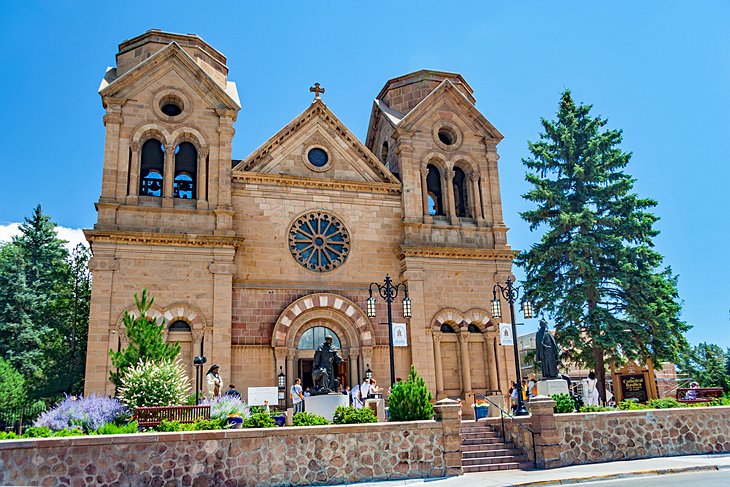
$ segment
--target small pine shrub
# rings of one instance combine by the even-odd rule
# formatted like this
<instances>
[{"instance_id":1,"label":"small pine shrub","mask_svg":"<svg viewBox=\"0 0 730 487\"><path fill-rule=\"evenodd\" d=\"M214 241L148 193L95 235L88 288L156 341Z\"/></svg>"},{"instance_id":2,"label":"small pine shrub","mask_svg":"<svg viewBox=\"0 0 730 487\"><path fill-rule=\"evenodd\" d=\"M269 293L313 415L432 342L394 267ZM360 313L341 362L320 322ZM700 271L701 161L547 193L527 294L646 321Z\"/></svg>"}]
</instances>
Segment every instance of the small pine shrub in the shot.
<instances>
[{"instance_id":1,"label":"small pine shrub","mask_svg":"<svg viewBox=\"0 0 730 487\"><path fill-rule=\"evenodd\" d=\"M559 414L566 413L572 413L575 408L575 404L573 400L569 394L562 393L560 394L555 394L551 396L556 403L554 409L555 413Z\"/></svg>"},{"instance_id":2,"label":"small pine shrub","mask_svg":"<svg viewBox=\"0 0 730 487\"><path fill-rule=\"evenodd\" d=\"M96 430L95 429L94 433L99 435L120 434L130 434L138 432L138 423L133 421L123 425L116 424L115 422L105 424Z\"/></svg>"},{"instance_id":3,"label":"small pine shrub","mask_svg":"<svg viewBox=\"0 0 730 487\"><path fill-rule=\"evenodd\" d=\"M325 418L321 416L305 412L299 412L294 414L292 422L294 426L308 426L325 425L329 424Z\"/></svg>"},{"instance_id":4,"label":"small pine shrub","mask_svg":"<svg viewBox=\"0 0 730 487\"><path fill-rule=\"evenodd\" d=\"M615 409L608 407L602 406L588 405L584 405L579 408L579 412L583 413L587 413L604 412L614 411Z\"/></svg>"},{"instance_id":5,"label":"small pine shrub","mask_svg":"<svg viewBox=\"0 0 730 487\"><path fill-rule=\"evenodd\" d=\"M433 407L431 403L432 395L426 386L425 381L417 373L414 366L412 364L408 379L395 384L392 389L389 398L389 412L391 421L405 421L428 420L433 419Z\"/></svg>"},{"instance_id":6,"label":"small pine shrub","mask_svg":"<svg viewBox=\"0 0 730 487\"><path fill-rule=\"evenodd\" d=\"M159 362L147 361L141 362L136 366L129 369L122 380L122 387L119 391L120 399L131 409L138 407L151 406L164 406L179 405L184 403L191 388L189 381L179 361L164 360Z\"/></svg>"},{"instance_id":7,"label":"small pine shrub","mask_svg":"<svg viewBox=\"0 0 730 487\"><path fill-rule=\"evenodd\" d=\"M640 410L649 409L647 405L641 404L637 401L627 400L623 400L618 405L618 410Z\"/></svg>"},{"instance_id":8,"label":"small pine shrub","mask_svg":"<svg viewBox=\"0 0 730 487\"><path fill-rule=\"evenodd\" d=\"M344 406L340 406L336 408L333 418L333 424L349 424L372 423L377 423L377 417L371 408L357 408Z\"/></svg>"},{"instance_id":9,"label":"small pine shrub","mask_svg":"<svg viewBox=\"0 0 730 487\"><path fill-rule=\"evenodd\" d=\"M245 428L268 428L276 426L275 421L273 417L270 413L266 412L256 412L258 413L253 413L248 417L243 420L242 427Z\"/></svg>"}]
</instances>

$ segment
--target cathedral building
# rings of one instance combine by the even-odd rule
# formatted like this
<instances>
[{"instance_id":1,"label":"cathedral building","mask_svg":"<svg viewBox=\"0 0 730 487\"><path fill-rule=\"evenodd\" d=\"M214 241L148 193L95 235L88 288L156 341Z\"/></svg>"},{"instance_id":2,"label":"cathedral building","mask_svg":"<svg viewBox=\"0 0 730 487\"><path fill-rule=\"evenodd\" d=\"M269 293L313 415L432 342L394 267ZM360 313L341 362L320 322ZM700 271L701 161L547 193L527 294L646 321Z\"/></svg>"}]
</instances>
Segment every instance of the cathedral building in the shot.
<instances>
[{"instance_id":1,"label":"cathedral building","mask_svg":"<svg viewBox=\"0 0 730 487\"><path fill-rule=\"evenodd\" d=\"M236 118L245 115L235 84L229 80L225 56L199 37L152 30L120 44L115 66L107 69L99 91L106 112L102 185L96 225L85 232L94 254L89 266L93 275L85 392L111 394L109 351L125 346L124 311L134 312L134 294L146 288L156 301L149 313L165 325L167 340L181 343L180 359L192 377L194 355L220 365L224 380L243 391L252 386L276 386L279 374L286 374L287 388L297 376L309 384L314 350L329 332L345 358L338 371L341 384L352 385L369 369L386 389L390 380L388 312L385 300L375 291L375 312L368 313L369 287L389 277L406 285L412 312L403 309L404 288L392 302L393 322L405 324L407 345L394 348L395 376L405 378L412 363L437 398L491 390L506 392L514 373L513 348L501 346L489 308L493 285L510 277L513 253L507 242L500 197L497 145L504 136L477 110L472 89L462 75L425 69L388 80L374 99L365 143L361 142L325 104L319 84L311 89L314 100L302 99L303 112L243 160L233 159L231 146Z\"/></svg>"}]
</instances>

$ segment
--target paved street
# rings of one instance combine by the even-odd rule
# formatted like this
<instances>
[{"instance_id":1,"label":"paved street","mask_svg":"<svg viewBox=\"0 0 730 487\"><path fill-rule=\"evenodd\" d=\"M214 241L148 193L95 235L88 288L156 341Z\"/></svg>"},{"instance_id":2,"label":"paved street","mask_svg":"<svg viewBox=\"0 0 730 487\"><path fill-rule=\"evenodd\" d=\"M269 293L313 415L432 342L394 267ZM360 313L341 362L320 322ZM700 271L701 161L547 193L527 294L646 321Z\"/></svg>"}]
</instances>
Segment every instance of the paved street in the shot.
<instances>
[{"instance_id":1,"label":"paved street","mask_svg":"<svg viewBox=\"0 0 730 487\"><path fill-rule=\"evenodd\" d=\"M730 454L717 454L715 455L696 455L645 459L597 464L572 466L549 470L526 471L518 470L510 470L495 472L474 473L445 479L420 479L352 484L346 484L355 487L395 487L399 486L422 487L528 487L575 484L597 486L628 486L681 485L685 487L705 485L713 481L719 481L718 485L730 485Z\"/></svg>"}]
</instances>

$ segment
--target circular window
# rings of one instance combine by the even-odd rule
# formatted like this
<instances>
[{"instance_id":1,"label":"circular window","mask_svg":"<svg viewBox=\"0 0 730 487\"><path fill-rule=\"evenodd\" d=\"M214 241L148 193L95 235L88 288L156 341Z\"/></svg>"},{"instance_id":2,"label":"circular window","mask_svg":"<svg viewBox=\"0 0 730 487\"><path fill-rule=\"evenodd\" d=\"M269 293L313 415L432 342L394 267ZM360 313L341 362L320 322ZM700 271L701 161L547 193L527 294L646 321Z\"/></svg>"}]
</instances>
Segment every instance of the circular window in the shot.
<instances>
[{"instance_id":1,"label":"circular window","mask_svg":"<svg viewBox=\"0 0 730 487\"><path fill-rule=\"evenodd\" d=\"M440 141L444 144L449 146L454 144L456 140L455 134L450 130L446 128L441 128L438 132L438 137Z\"/></svg>"},{"instance_id":2,"label":"circular window","mask_svg":"<svg viewBox=\"0 0 730 487\"><path fill-rule=\"evenodd\" d=\"M325 166L328 163L329 159L327 152L321 148L315 147L308 151L307 156L309 163L316 167L320 168Z\"/></svg>"},{"instance_id":3,"label":"circular window","mask_svg":"<svg viewBox=\"0 0 730 487\"><path fill-rule=\"evenodd\" d=\"M323 212L312 212L301 216L293 222L289 230L289 245L292 255L299 264L312 271L319 272L325 272L333 270L343 264L347 258L350 248L350 241L349 234L343 223L333 215Z\"/></svg>"},{"instance_id":4,"label":"circular window","mask_svg":"<svg viewBox=\"0 0 730 487\"><path fill-rule=\"evenodd\" d=\"M160 101L160 111L165 115L171 117L176 117L180 115L183 111L184 106L182 101L179 97L172 95L168 95L163 97Z\"/></svg>"}]
</instances>

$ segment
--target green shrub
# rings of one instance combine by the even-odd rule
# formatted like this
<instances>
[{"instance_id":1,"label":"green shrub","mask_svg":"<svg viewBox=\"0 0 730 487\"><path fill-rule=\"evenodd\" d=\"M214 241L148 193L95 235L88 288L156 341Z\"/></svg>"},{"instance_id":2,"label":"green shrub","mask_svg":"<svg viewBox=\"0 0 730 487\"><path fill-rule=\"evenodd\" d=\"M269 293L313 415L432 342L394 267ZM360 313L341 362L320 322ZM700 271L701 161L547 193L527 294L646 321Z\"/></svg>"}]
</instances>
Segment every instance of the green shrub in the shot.
<instances>
[{"instance_id":1,"label":"green shrub","mask_svg":"<svg viewBox=\"0 0 730 487\"><path fill-rule=\"evenodd\" d=\"M432 395L426 386L425 381L417 373L414 366L412 364L408 379L395 384L392 389L389 398L389 413L391 421L404 421L429 420L433 418L433 407L431 403Z\"/></svg>"},{"instance_id":2,"label":"green shrub","mask_svg":"<svg viewBox=\"0 0 730 487\"><path fill-rule=\"evenodd\" d=\"M583 413L604 412L614 411L615 409L610 407L590 405L584 405L579 408L579 412Z\"/></svg>"},{"instance_id":3,"label":"green shrub","mask_svg":"<svg viewBox=\"0 0 730 487\"><path fill-rule=\"evenodd\" d=\"M25 380L22 374L15 369L10 363L0 357L0 412L22 407L24 403L26 395L26 391Z\"/></svg>"},{"instance_id":4,"label":"green shrub","mask_svg":"<svg viewBox=\"0 0 730 487\"><path fill-rule=\"evenodd\" d=\"M377 417L371 408L357 408L344 406L340 406L336 408L333 418L333 424L348 424L371 423L377 423Z\"/></svg>"},{"instance_id":5,"label":"green shrub","mask_svg":"<svg viewBox=\"0 0 730 487\"><path fill-rule=\"evenodd\" d=\"M77 429L76 428L72 429L63 429L58 431L54 431L51 436L54 437L58 437L81 436L86 434L80 429Z\"/></svg>"},{"instance_id":6,"label":"green shrub","mask_svg":"<svg viewBox=\"0 0 730 487\"><path fill-rule=\"evenodd\" d=\"M125 424L118 424L115 422L107 423L102 426L93 432L95 434L101 435L118 434L129 434L138 432L138 423L133 421Z\"/></svg>"},{"instance_id":7,"label":"green shrub","mask_svg":"<svg viewBox=\"0 0 730 487\"><path fill-rule=\"evenodd\" d=\"M224 429L226 426L226 418L212 418L210 419L201 419L192 424L188 425L185 424L181 425L184 430L213 430Z\"/></svg>"},{"instance_id":8,"label":"green shrub","mask_svg":"<svg viewBox=\"0 0 730 487\"><path fill-rule=\"evenodd\" d=\"M152 428L154 431L161 432L172 432L181 431L181 424L177 421L173 421L163 420L160 424Z\"/></svg>"},{"instance_id":9,"label":"green shrub","mask_svg":"<svg viewBox=\"0 0 730 487\"><path fill-rule=\"evenodd\" d=\"M575 403L569 394L562 393L560 394L555 394L551 396L556 403L554 409L555 413L561 414L562 413L572 413L575 408Z\"/></svg>"},{"instance_id":10,"label":"green shrub","mask_svg":"<svg viewBox=\"0 0 730 487\"><path fill-rule=\"evenodd\" d=\"M0 432L0 440L6 440L17 439L22 438L13 432Z\"/></svg>"},{"instance_id":11,"label":"green shrub","mask_svg":"<svg viewBox=\"0 0 730 487\"><path fill-rule=\"evenodd\" d=\"M299 412L293 415L293 426L308 426L325 425L329 424L327 420L324 417L309 413L305 412Z\"/></svg>"},{"instance_id":12,"label":"green shrub","mask_svg":"<svg viewBox=\"0 0 730 487\"><path fill-rule=\"evenodd\" d=\"M122 381L123 385L119 392L121 400L130 408L149 406L162 406L179 405L185 402L191 387L188 379L179 361L173 362L169 360L164 360L159 362L147 361L141 362L127 371Z\"/></svg>"},{"instance_id":13,"label":"green shrub","mask_svg":"<svg viewBox=\"0 0 730 487\"><path fill-rule=\"evenodd\" d=\"M637 401L627 400L623 400L618 405L618 409L623 410L640 410L649 409L645 404L641 404Z\"/></svg>"},{"instance_id":14,"label":"green shrub","mask_svg":"<svg viewBox=\"0 0 730 487\"><path fill-rule=\"evenodd\" d=\"M687 407L687 406L679 402L676 399L669 397L665 398L651 400L647 402L646 406L651 409L665 409L674 408Z\"/></svg>"},{"instance_id":15,"label":"green shrub","mask_svg":"<svg viewBox=\"0 0 730 487\"><path fill-rule=\"evenodd\" d=\"M259 412L253 413L248 417L243 420L242 427L245 428L268 428L276 426L273 416L268 412Z\"/></svg>"},{"instance_id":16,"label":"green shrub","mask_svg":"<svg viewBox=\"0 0 730 487\"><path fill-rule=\"evenodd\" d=\"M30 427L25 430L22 436L26 438L40 438L51 437L53 432L49 427L45 426L40 426L36 427Z\"/></svg>"},{"instance_id":17,"label":"green shrub","mask_svg":"<svg viewBox=\"0 0 730 487\"><path fill-rule=\"evenodd\" d=\"M708 403L701 405L718 406L730 406L730 395L726 394L722 397L713 399L713 400Z\"/></svg>"}]
</instances>

